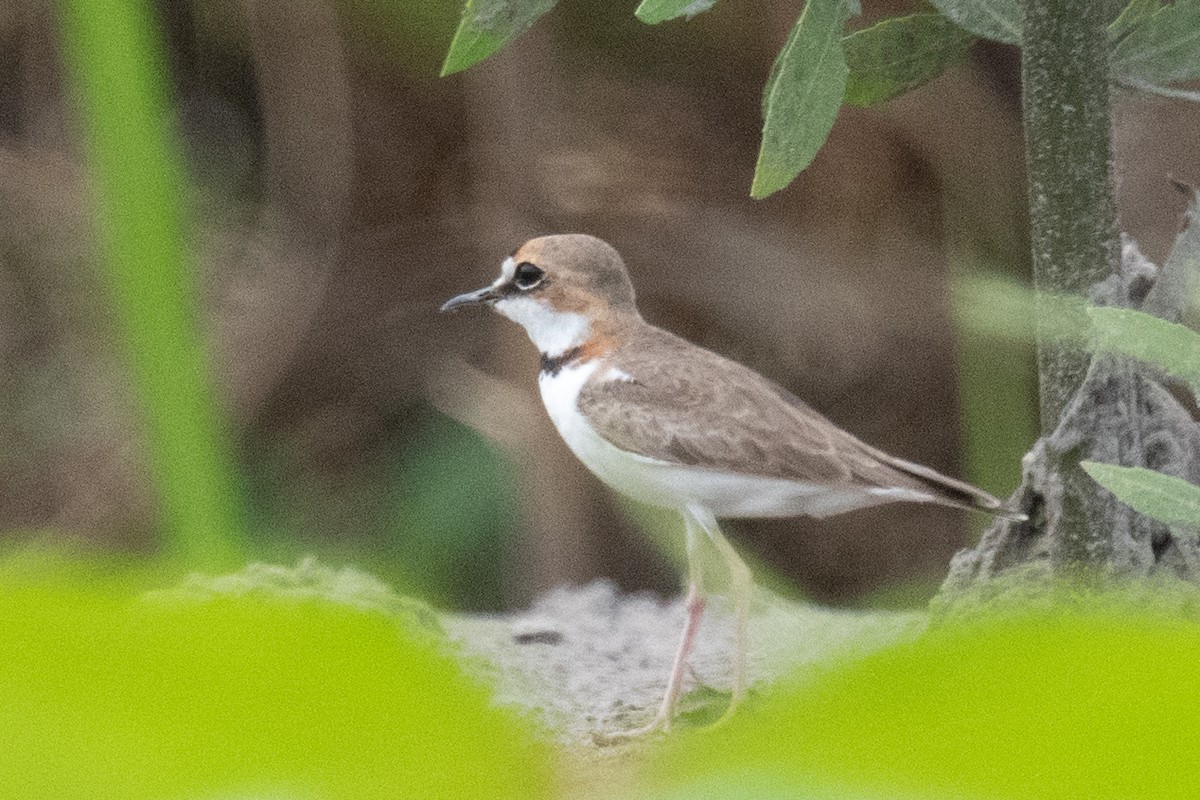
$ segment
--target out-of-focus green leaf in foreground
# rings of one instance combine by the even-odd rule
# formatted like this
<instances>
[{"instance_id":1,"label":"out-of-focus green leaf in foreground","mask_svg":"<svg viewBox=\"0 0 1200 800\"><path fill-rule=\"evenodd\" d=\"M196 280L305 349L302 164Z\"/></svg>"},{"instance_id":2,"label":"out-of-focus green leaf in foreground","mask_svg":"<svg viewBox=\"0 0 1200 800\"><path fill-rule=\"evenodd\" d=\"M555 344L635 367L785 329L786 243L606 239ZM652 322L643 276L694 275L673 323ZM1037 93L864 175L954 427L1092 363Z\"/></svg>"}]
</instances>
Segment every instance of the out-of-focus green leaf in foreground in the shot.
<instances>
[{"instance_id":1,"label":"out-of-focus green leaf in foreground","mask_svg":"<svg viewBox=\"0 0 1200 800\"><path fill-rule=\"evenodd\" d=\"M530 27L557 4L558 0L467 0L456 32L442 66L440 74L444 77L463 70L492 55Z\"/></svg>"},{"instance_id":2,"label":"out-of-focus green leaf in foreground","mask_svg":"<svg viewBox=\"0 0 1200 800\"><path fill-rule=\"evenodd\" d=\"M1189 328L1137 310L1107 306L1087 306L1081 297L1045 295L1040 299L1047 310L1043 333L1048 339L1089 348L1097 352L1122 354L1152 364L1172 376L1188 382L1200 392L1200 335ZM1036 329L1034 311L1038 301L1036 294L1013 279L999 276L967 275L957 280L953 288L955 313L962 327L972 333L998 340L1033 341ZM1086 311L1087 325L1079 325L1080 311Z\"/></svg>"},{"instance_id":3,"label":"out-of-focus green leaf in foreground","mask_svg":"<svg viewBox=\"0 0 1200 800\"><path fill-rule=\"evenodd\" d=\"M641 798L885 798L974 798L1127 800L1132 797L1191 798L1200 795L1200 775L1195 768L1194 743L1200 735L1200 670L1191 667L1200 660L1200 625L1156 616L1124 616L1114 610L1107 615L1079 613L958 623L930 632L921 638L823 671L817 678L764 696L752 713L740 715L720 729L690 733L666 742L655 756ZM713 793L713 785L730 788L728 793Z\"/></svg>"},{"instance_id":4,"label":"out-of-focus green leaf in foreground","mask_svg":"<svg viewBox=\"0 0 1200 800\"><path fill-rule=\"evenodd\" d=\"M1181 478L1141 467L1127 467L1084 460L1080 465L1090 476L1124 503L1140 513L1165 523L1193 528L1200 533L1200 487Z\"/></svg>"},{"instance_id":5,"label":"out-of-focus green leaf in foreground","mask_svg":"<svg viewBox=\"0 0 1200 800\"><path fill-rule=\"evenodd\" d=\"M1038 333L1036 312L1039 302L1036 292L1013 277L973 272L957 278L952 286L955 317L962 328L974 334L1003 341L1034 342ZM1085 345L1089 333L1085 315L1086 301L1081 297L1046 294L1040 299L1045 311L1041 334L1049 340Z\"/></svg>"},{"instance_id":6,"label":"out-of-focus green leaf in foreground","mask_svg":"<svg viewBox=\"0 0 1200 800\"><path fill-rule=\"evenodd\" d=\"M230 566L239 560L241 519L234 484L234 471L207 379L207 365L196 326L197 302L184 244L179 157L168 129L163 76L167 74L145 4L136 0L68 0L60 5L66 63L82 110L80 115L94 192L99 236L106 268L103 272L122 332L162 510L162 519L173 552L191 566Z\"/></svg>"},{"instance_id":7,"label":"out-of-focus green leaf in foreground","mask_svg":"<svg viewBox=\"0 0 1200 800\"><path fill-rule=\"evenodd\" d=\"M167 593L140 601L115 590L26 583L0 586L0 742L0 796L25 800L163 800L167 798L255 797L300 800L392 798L533 798L549 796L549 756L517 720L491 706L487 691L462 677L452 660L389 616L347 604L303 596L247 591Z\"/></svg>"}]
</instances>

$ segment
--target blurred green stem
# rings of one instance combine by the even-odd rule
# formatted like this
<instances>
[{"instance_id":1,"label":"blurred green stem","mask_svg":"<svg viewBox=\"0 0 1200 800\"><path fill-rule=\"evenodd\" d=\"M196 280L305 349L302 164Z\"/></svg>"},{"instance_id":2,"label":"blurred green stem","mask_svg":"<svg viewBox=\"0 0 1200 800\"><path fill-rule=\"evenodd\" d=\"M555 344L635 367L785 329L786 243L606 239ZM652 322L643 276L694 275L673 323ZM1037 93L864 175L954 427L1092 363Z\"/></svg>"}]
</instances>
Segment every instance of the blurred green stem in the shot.
<instances>
[{"instance_id":1,"label":"blurred green stem","mask_svg":"<svg viewBox=\"0 0 1200 800\"><path fill-rule=\"evenodd\" d=\"M90 171L100 247L116 318L125 344L161 510L161 522L169 537L170 549L190 567L228 565L238 560L240 520L235 500L234 475L206 376L207 366L196 327L197 309L187 260L180 189L182 182L178 154L166 123L169 116L162 77L168 73L158 47L147 5L141 0L65 0L60 6L66 61L80 113L79 119Z\"/></svg>"},{"instance_id":2,"label":"blurred green stem","mask_svg":"<svg viewBox=\"0 0 1200 800\"><path fill-rule=\"evenodd\" d=\"M1089 286L1117 272L1119 253L1111 175L1109 90L1109 44L1106 31L1110 3L1093 0L1024 0L1022 7L1023 38L1022 57L1023 96L1034 280L1039 296L1085 294ZM1042 433L1047 436L1058 426L1062 413L1079 388L1089 366L1089 353L1069 342L1056 342L1047 332L1063 321L1051 319L1051 305L1038 301L1038 354ZM1052 560L1057 564L1101 563L1108 555L1104 530L1088 530L1086 510L1098 490L1072 459L1065 457L1054 467L1062 479L1064 491L1059 541L1052 543ZM1082 307L1071 313L1085 314Z\"/></svg>"}]
</instances>

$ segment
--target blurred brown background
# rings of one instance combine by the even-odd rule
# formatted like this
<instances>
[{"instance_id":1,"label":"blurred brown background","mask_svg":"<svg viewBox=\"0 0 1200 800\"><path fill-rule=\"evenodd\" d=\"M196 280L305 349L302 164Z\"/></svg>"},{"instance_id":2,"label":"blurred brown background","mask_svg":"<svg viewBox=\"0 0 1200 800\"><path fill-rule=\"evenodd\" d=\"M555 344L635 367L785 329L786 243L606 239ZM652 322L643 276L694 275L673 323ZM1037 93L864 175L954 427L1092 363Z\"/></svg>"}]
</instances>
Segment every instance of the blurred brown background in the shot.
<instances>
[{"instance_id":1,"label":"blurred brown background","mask_svg":"<svg viewBox=\"0 0 1200 800\"><path fill-rule=\"evenodd\" d=\"M636 2L568 0L498 56L458 76L435 77L461 9L447 0L158 0L181 136L188 161L194 255L217 377L245 478L251 526L263 558L312 551L366 561L447 605L483 609L516 604L557 583L610 575L629 588L676 589L672 569L612 498L570 455L546 419L536 392L537 355L517 327L483 315L437 315L442 299L493 279L500 259L530 235L578 231L603 236L625 254L646 317L777 378L850 431L885 449L952 474L963 474L959 364L975 364L972 390L986 396L1028 385L1028 354L1009 345L956 338L949 281L966 269L1025 274L1026 252L1017 52L978 44L968 65L907 96L872 110L845 109L818 160L788 190L764 202L747 197L761 128L760 94L771 64L799 11L799 3L726 0L691 22L645 27L632 16ZM121 357L91 253L87 186L57 55L54 4L49 0L3 0L0 11L0 530L10 542L70 539L97 549L154 550L153 498L146 486ZM744 549L820 601L850 602L907 586L910 600L928 591L970 535L964 515L944 509L892 506L822 521L790 520L732 525ZM1117 140L1123 222L1153 259L1166 253L1184 203L1165 178L1200 179L1195 105L1119 96ZM998 464L977 479L1001 494L1015 486L1027 425L971 432L993 446ZM865 1L862 24L918 5ZM1032 398L1023 395L1017 413L1033 417Z\"/></svg>"}]
</instances>

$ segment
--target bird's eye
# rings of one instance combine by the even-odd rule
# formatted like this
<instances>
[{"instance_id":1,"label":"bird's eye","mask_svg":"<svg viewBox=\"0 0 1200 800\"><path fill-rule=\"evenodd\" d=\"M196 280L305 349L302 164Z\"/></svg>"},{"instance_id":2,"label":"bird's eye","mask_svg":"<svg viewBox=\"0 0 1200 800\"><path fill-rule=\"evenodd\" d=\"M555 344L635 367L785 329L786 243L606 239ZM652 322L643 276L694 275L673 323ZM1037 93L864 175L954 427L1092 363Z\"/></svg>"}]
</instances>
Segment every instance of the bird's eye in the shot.
<instances>
[{"instance_id":1,"label":"bird's eye","mask_svg":"<svg viewBox=\"0 0 1200 800\"><path fill-rule=\"evenodd\" d=\"M522 262L516 266L513 279L515 285L522 290L529 290L540 284L544 277L544 271L533 264L528 262Z\"/></svg>"}]
</instances>

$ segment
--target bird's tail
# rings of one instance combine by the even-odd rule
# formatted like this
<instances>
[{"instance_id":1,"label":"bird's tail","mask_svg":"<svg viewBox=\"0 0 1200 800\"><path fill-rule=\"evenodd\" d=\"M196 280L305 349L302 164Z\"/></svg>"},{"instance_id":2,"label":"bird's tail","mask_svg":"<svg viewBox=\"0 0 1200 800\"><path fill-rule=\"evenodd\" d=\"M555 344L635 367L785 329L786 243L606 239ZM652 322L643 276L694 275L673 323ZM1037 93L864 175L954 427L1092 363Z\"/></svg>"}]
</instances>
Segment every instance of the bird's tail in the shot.
<instances>
[{"instance_id":1,"label":"bird's tail","mask_svg":"<svg viewBox=\"0 0 1200 800\"><path fill-rule=\"evenodd\" d=\"M1020 522L1029 520L1027 515L1004 505L1003 501L988 493L968 483L945 476L925 466L881 453L890 466L902 473L917 480L932 493L935 503L961 508L979 510L1010 521Z\"/></svg>"}]
</instances>

